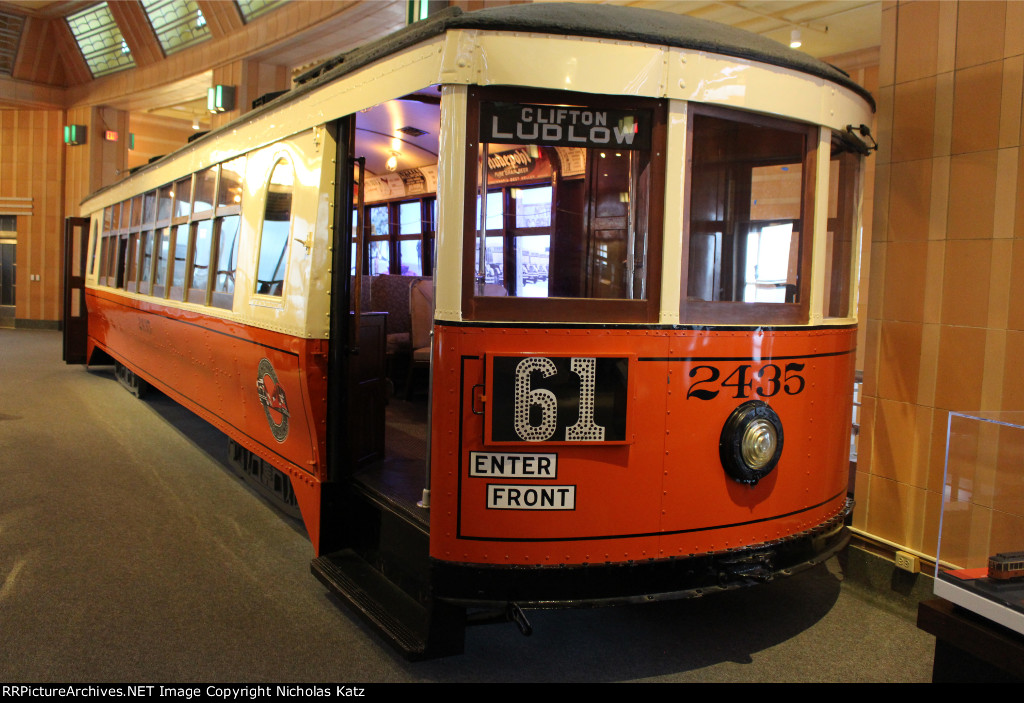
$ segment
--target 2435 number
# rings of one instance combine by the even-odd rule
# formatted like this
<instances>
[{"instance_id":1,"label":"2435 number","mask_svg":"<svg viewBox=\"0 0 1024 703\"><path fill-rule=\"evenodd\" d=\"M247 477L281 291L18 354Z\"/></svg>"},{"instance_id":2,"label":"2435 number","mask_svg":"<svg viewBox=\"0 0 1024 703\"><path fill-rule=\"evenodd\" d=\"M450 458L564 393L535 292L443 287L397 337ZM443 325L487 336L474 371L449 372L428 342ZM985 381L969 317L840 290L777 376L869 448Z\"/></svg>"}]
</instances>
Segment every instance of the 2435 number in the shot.
<instances>
[{"instance_id":1,"label":"2435 number","mask_svg":"<svg viewBox=\"0 0 1024 703\"><path fill-rule=\"evenodd\" d=\"M722 392L733 393L732 398L745 399L755 395L764 398L770 398L781 392L790 395L797 395L805 389L805 380L801 374L806 364L792 362L782 367L775 364L769 364L759 367L749 364L739 365L722 379L723 370L715 366L703 365L694 366L689 372L689 378L694 379L689 385L686 397L702 400L710 400L715 398Z\"/></svg>"}]
</instances>

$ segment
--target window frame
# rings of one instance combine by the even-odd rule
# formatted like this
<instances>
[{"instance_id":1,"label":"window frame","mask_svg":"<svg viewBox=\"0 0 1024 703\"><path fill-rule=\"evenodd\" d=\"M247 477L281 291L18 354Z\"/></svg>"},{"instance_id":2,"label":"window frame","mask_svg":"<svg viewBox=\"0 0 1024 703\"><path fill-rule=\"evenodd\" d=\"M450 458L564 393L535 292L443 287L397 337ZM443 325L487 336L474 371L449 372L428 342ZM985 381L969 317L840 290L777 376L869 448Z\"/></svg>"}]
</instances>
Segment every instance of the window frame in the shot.
<instances>
[{"instance_id":1,"label":"window frame","mask_svg":"<svg viewBox=\"0 0 1024 703\"><path fill-rule=\"evenodd\" d=\"M658 323L660 316L664 222L668 100L663 99L620 95L604 95L572 91L484 86L471 86L467 98L463 231L462 290L462 317L470 321L505 321L587 323ZM650 183L647 216L645 289L648 297L641 299L476 296L475 291L476 248L477 236L476 219L479 188L480 115L482 102L518 102L526 104L574 104L595 108L649 110L651 114Z\"/></svg>"},{"instance_id":2,"label":"window frame","mask_svg":"<svg viewBox=\"0 0 1024 703\"><path fill-rule=\"evenodd\" d=\"M789 119L762 115L740 110L690 102L687 106L685 187L683 209L683 233L679 311L681 324L781 324L804 325L809 322L811 291L812 287L811 273L815 228L815 199L819 126ZM800 236L798 303L763 303L736 301L687 301L690 256L693 171L694 119L697 114L735 122L804 134L805 142L802 164L801 215L803 225Z\"/></svg>"},{"instance_id":3,"label":"window frame","mask_svg":"<svg viewBox=\"0 0 1024 703\"><path fill-rule=\"evenodd\" d=\"M435 213L436 193L431 193L415 196L407 196L386 200L381 200L363 204L364 245L363 260L364 275L406 275L422 277L431 277L433 272L434 254L433 248L436 235L436 224ZM402 274L401 241L418 241L421 246L421 274ZM420 234L406 235L400 234L400 211L402 204L419 204L421 230ZM369 271L371 241L383 241L387 239L389 256L388 271L374 274ZM370 235L371 224L369 215L370 209L387 207L389 233L385 235ZM357 239L353 235L353 244Z\"/></svg>"},{"instance_id":4,"label":"window frame","mask_svg":"<svg viewBox=\"0 0 1024 703\"><path fill-rule=\"evenodd\" d=\"M294 235L295 203L298 176L295 157L286 149L273 154L271 165L263 184L263 205L260 220L259 234L255 248L255 263L250 293L255 300L271 301L280 305L285 298L292 249L291 242ZM285 164L291 171L292 180L287 233L284 244L284 252L280 292L274 293L259 293L259 273L263 252L263 244L265 232L267 209L269 203L271 186L278 167Z\"/></svg>"},{"instance_id":5,"label":"window frame","mask_svg":"<svg viewBox=\"0 0 1024 703\"><path fill-rule=\"evenodd\" d=\"M831 150L829 162L829 191L826 197L826 223L824 235L826 248L825 265L825 277L822 295L822 314L825 319L847 319L856 317L856 307L857 267L859 263L862 195L865 166L863 154L859 152L846 141L842 132L835 130L829 130L831 137ZM836 217L831 214L832 188L836 189ZM836 247L838 242L846 246L845 253ZM836 173L833 179L832 163L836 164Z\"/></svg>"}]
</instances>

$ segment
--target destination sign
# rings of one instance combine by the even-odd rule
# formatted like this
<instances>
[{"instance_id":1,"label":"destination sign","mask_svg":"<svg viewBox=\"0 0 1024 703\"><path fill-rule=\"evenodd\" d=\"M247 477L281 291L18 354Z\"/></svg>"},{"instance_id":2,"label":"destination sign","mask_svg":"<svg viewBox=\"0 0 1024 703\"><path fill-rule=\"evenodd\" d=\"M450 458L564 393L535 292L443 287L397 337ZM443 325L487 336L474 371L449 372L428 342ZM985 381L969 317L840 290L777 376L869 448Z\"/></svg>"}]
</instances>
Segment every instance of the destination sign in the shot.
<instances>
[{"instance_id":1,"label":"destination sign","mask_svg":"<svg viewBox=\"0 0 1024 703\"><path fill-rule=\"evenodd\" d=\"M530 144L592 148L612 148L626 150L645 150L651 147L651 115L649 110L631 110L507 103L503 102L483 102L481 107L480 140L486 143L517 144Z\"/></svg>"}]
</instances>

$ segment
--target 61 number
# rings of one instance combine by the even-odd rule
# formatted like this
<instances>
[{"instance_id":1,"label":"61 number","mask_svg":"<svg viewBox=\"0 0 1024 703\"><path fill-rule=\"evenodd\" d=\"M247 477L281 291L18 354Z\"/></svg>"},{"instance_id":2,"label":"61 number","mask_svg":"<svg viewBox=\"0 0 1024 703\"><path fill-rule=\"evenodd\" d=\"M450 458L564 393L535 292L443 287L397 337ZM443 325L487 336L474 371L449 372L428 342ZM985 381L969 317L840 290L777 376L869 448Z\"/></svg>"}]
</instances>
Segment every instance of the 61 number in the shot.
<instances>
[{"instance_id":1,"label":"61 number","mask_svg":"<svg viewBox=\"0 0 1024 703\"><path fill-rule=\"evenodd\" d=\"M771 397L782 391L789 395L797 395L804 390L805 380L799 373L805 368L804 364L792 362L785 365L784 370L774 364L768 364L752 373L753 365L740 365L720 382L721 372L719 368L708 365L699 365L692 368L689 373L690 378L696 379L690 386L687 393L687 399L692 397L702 400L711 400L719 394L718 388L735 388L735 399L746 399L752 392L761 397Z\"/></svg>"},{"instance_id":2,"label":"61 number","mask_svg":"<svg viewBox=\"0 0 1024 703\"><path fill-rule=\"evenodd\" d=\"M550 358L542 357L530 357L518 362L515 372L514 413L514 426L516 434L524 441L540 442L550 440L557 427L557 400L553 391L543 388L532 388L530 379L532 372L539 372L545 379L557 373L557 368ZM604 441L605 427L594 423L596 363L596 358L571 358L570 369L580 379L579 418L575 424L565 428L565 441ZM540 408L540 423L531 425L531 409L534 405Z\"/></svg>"}]
</instances>

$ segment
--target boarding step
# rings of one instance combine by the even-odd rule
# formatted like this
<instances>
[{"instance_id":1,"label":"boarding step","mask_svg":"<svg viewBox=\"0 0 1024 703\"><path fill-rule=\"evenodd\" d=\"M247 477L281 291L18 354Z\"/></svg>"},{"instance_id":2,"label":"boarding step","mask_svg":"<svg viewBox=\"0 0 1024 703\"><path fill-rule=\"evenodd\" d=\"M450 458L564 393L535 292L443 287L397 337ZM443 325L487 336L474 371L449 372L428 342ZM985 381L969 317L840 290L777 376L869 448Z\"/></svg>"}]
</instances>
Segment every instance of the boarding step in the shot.
<instances>
[{"instance_id":1,"label":"boarding step","mask_svg":"<svg viewBox=\"0 0 1024 703\"><path fill-rule=\"evenodd\" d=\"M350 548L313 559L311 566L311 572L369 625L380 634L408 660L415 661L463 653L465 609L438 602L423 604L404 592Z\"/></svg>"}]
</instances>

